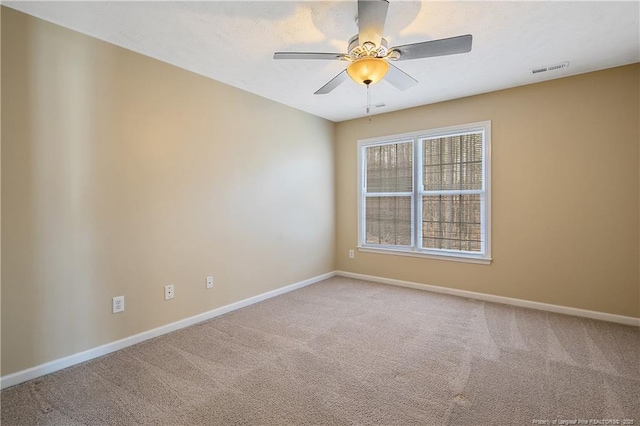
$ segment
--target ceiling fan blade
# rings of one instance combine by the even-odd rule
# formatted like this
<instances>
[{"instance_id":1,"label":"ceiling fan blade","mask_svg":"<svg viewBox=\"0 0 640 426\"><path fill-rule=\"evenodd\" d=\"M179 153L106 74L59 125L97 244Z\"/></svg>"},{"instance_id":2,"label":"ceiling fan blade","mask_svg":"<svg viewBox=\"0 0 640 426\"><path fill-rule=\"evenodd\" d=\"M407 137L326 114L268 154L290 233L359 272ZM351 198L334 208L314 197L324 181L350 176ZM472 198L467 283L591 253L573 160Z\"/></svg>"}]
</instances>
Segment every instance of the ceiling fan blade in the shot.
<instances>
[{"instance_id":1,"label":"ceiling fan blade","mask_svg":"<svg viewBox=\"0 0 640 426\"><path fill-rule=\"evenodd\" d=\"M424 42L392 47L389 51L397 51L401 55L395 60L404 60L424 58L441 56L455 54L471 52L472 44L472 35L469 34L460 36Z\"/></svg>"},{"instance_id":2,"label":"ceiling fan blade","mask_svg":"<svg viewBox=\"0 0 640 426\"><path fill-rule=\"evenodd\" d=\"M340 60L344 58L346 54L336 53L327 53L305 52L276 52L273 56L274 59L309 59L332 60Z\"/></svg>"},{"instance_id":3,"label":"ceiling fan blade","mask_svg":"<svg viewBox=\"0 0 640 426\"><path fill-rule=\"evenodd\" d=\"M348 79L348 73L344 70L336 76L331 80L315 92L316 95L321 94L326 94L332 91L347 79Z\"/></svg>"},{"instance_id":4,"label":"ceiling fan blade","mask_svg":"<svg viewBox=\"0 0 640 426\"><path fill-rule=\"evenodd\" d=\"M359 44L362 45L368 41L373 43L377 46L381 46L381 41L389 4L388 0L358 0L358 15L359 37Z\"/></svg>"},{"instance_id":5,"label":"ceiling fan blade","mask_svg":"<svg viewBox=\"0 0 640 426\"><path fill-rule=\"evenodd\" d=\"M419 82L403 71L392 64L389 64L389 69L384 79L389 83L398 89L403 91L413 86Z\"/></svg>"}]
</instances>

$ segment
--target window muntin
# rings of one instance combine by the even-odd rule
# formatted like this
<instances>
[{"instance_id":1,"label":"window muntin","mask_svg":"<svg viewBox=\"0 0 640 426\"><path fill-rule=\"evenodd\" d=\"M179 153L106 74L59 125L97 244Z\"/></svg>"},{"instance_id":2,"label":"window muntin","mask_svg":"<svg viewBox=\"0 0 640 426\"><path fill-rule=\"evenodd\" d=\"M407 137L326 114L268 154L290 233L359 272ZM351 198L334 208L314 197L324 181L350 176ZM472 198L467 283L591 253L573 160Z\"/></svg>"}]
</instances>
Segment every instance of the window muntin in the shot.
<instances>
[{"instance_id":1,"label":"window muntin","mask_svg":"<svg viewBox=\"0 0 640 426\"><path fill-rule=\"evenodd\" d=\"M359 201L359 245L360 249L385 250L400 254L473 259L489 262L490 258L490 157L490 121L398 136L359 141L360 172Z\"/></svg>"}]
</instances>

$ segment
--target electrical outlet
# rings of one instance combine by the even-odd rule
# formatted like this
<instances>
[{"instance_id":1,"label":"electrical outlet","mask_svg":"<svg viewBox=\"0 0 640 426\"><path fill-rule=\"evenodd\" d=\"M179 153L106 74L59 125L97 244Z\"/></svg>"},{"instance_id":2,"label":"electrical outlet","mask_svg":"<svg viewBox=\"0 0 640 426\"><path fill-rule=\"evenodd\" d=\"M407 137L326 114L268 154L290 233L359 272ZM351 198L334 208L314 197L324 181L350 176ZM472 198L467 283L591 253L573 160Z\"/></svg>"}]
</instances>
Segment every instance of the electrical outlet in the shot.
<instances>
[{"instance_id":1,"label":"electrical outlet","mask_svg":"<svg viewBox=\"0 0 640 426\"><path fill-rule=\"evenodd\" d=\"M349 250L349 258L353 259L355 256L354 250Z\"/></svg>"},{"instance_id":2,"label":"electrical outlet","mask_svg":"<svg viewBox=\"0 0 640 426\"><path fill-rule=\"evenodd\" d=\"M206 288L209 289L213 288L213 276L208 276L206 279Z\"/></svg>"},{"instance_id":3,"label":"electrical outlet","mask_svg":"<svg viewBox=\"0 0 640 426\"><path fill-rule=\"evenodd\" d=\"M165 300L170 300L174 298L174 285L166 285L165 288Z\"/></svg>"},{"instance_id":4,"label":"electrical outlet","mask_svg":"<svg viewBox=\"0 0 640 426\"><path fill-rule=\"evenodd\" d=\"M117 297L113 297L112 300L112 313L116 313L123 312L124 310L125 305L124 296L119 296Z\"/></svg>"}]
</instances>

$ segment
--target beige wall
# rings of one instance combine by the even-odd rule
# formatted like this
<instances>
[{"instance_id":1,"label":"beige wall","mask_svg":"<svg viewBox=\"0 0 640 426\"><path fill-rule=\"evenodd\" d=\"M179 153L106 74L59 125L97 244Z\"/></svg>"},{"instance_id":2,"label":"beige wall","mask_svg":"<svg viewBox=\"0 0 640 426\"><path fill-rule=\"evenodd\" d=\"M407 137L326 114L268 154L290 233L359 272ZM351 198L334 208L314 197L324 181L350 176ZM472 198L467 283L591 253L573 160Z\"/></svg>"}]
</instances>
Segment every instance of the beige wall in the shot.
<instances>
[{"instance_id":1,"label":"beige wall","mask_svg":"<svg viewBox=\"0 0 640 426\"><path fill-rule=\"evenodd\" d=\"M2 12L2 254L2 376L334 270L334 216L333 123L120 48L4 8ZM125 294L125 313L111 315L111 297ZM175 284L175 300L163 301L163 285ZM215 275L215 289L205 290L205 276Z\"/></svg>"},{"instance_id":2,"label":"beige wall","mask_svg":"<svg viewBox=\"0 0 640 426\"><path fill-rule=\"evenodd\" d=\"M376 116L370 124L364 119L338 123L336 130L336 268L340 270L630 316L640 317L639 252L639 141L640 65L628 66ZM474 122L492 120L492 262L491 266L357 252L355 259L348 259L348 250L357 246L356 143L358 139Z\"/></svg>"}]
</instances>

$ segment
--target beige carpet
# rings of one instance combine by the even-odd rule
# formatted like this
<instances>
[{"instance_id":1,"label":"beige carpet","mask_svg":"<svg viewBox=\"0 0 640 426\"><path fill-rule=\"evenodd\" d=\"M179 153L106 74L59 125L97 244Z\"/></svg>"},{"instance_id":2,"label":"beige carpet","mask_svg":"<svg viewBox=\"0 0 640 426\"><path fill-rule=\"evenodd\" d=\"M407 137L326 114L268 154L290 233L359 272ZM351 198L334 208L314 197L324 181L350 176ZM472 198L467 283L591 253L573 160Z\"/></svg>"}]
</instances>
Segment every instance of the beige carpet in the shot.
<instances>
[{"instance_id":1,"label":"beige carpet","mask_svg":"<svg viewBox=\"0 0 640 426\"><path fill-rule=\"evenodd\" d=\"M632 419L640 425L640 337L638 328L529 310L342 278L334 278L270 300L6 390L1 393L2 425L117 425L140 424L169 425L306 425L310 424L455 425L533 424L537 421Z\"/></svg>"}]
</instances>

